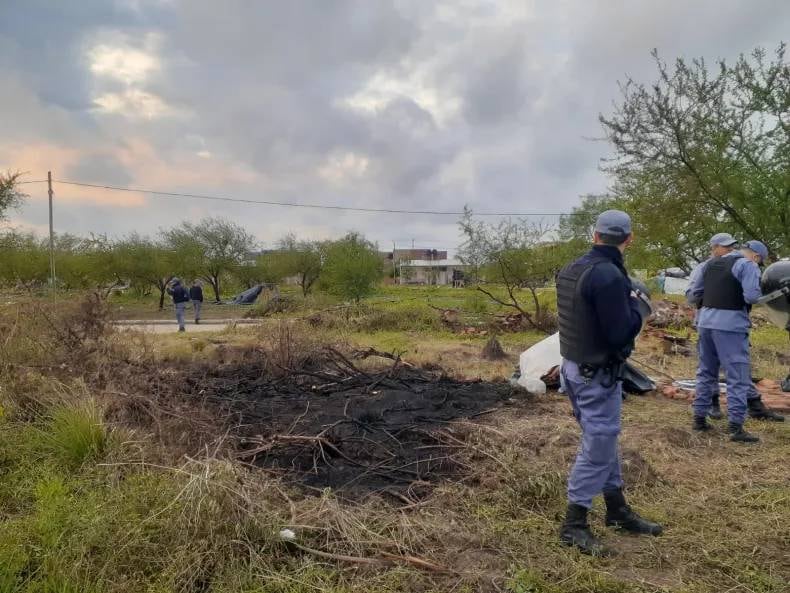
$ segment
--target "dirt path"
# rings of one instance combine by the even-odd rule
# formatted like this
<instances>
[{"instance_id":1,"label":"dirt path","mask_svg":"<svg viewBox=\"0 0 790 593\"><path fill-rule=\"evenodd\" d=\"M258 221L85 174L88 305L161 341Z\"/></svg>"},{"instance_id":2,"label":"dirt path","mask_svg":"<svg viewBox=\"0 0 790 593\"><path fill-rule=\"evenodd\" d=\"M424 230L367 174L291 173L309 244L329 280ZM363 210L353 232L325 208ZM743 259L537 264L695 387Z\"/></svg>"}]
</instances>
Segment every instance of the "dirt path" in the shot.
<instances>
[{"instance_id":1,"label":"dirt path","mask_svg":"<svg viewBox=\"0 0 790 593\"><path fill-rule=\"evenodd\" d=\"M152 320L120 320L113 323L113 326L121 330L129 330L140 331L159 334L168 333L177 333L178 327L176 321ZM216 319L201 321L200 325L192 322L187 322L186 327L186 333L192 333L219 332L233 326L244 327L251 327L260 325L260 321L250 320Z\"/></svg>"}]
</instances>

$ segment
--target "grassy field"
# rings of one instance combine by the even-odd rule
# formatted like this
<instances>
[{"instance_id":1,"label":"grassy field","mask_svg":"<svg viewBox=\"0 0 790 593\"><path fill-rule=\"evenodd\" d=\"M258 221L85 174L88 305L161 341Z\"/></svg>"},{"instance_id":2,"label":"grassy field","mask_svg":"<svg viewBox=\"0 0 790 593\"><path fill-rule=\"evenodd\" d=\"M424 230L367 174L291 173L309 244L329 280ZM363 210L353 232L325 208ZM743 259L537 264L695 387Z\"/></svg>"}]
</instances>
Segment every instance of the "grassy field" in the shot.
<instances>
[{"instance_id":1,"label":"grassy field","mask_svg":"<svg viewBox=\"0 0 790 593\"><path fill-rule=\"evenodd\" d=\"M308 493L281 477L234 460L220 442L178 432L185 420L211 423L197 407L182 406L159 413L148 400L166 375L200 364L224 364L229 356L276 356L283 326L295 328L307 343L394 351L416 366L438 365L453 377L499 382L509 376L521 350L540 339L538 331L501 332L490 318L503 312L469 289L390 287L361 308L343 308L321 297L305 302L291 292L295 307L266 319L260 327L232 329L204 335L110 334L90 321L129 312L156 314L156 303L115 300L106 311L100 303L0 300L0 419L0 593L153 592L337 593L402 591L548 593L573 592L782 593L790 580L790 429L787 424L749 424L764 440L755 447L730 444L720 423L710 436L691 433L688 403L656 396L630 397L624 406L623 467L633 506L667 527L660 538L634 538L605 530L599 501L593 513L593 526L620 555L609 559L590 559L558 545L557 532L565 502L565 482L579 436L566 399L555 392L536 398L515 395L512 403L473 420L456 420L446 426L469 470L460 478L439 483L417 502L408 504L377 495L347 503L330 490ZM778 379L788 371L778 355L788 351L786 333L762 326L752 335L758 373ZM665 356L656 337L641 338L637 355L658 370L679 377L692 377L695 357ZM509 357L496 363L481 358L482 345L496 332ZM460 310L459 323L451 328L435 308ZM136 387L148 375L160 377L146 391ZM296 540L287 543L279 535L282 529L292 529ZM163 424L136 422L147 414Z\"/></svg>"}]
</instances>

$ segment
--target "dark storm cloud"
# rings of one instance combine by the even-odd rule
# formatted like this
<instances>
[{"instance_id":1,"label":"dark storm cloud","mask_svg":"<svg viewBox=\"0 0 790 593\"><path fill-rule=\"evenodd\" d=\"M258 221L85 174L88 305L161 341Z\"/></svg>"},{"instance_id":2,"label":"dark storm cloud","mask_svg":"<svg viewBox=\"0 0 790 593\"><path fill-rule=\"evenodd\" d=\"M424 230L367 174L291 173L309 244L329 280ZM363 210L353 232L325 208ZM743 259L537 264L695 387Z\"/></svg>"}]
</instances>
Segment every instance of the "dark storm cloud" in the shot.
<instances>
[{"instance_id":1,"label":"dark storm cloud","mask_svg":"<svg viewBox=\"0 0 790 593\"><path fill-rule=\"evenodd\" d=\"M89 181L256 198L377 207L460 209L466 202L478 210L558 211L572 208L581 194L604 191L607 180L596 168L609 147L585 139L601 135L597 113L608 112L627 73L646 83L656 78L650 52L655 46L669 61L676 56L732 57L762 44L772 49L786 35L790 4L778 0L681 2L474 0L443 1L293 0L285 2L190 0L89 0L65 3L38 0L6 0L0 4L0 74L4 82L0 103L0 168L16 168L13 155L26 146L56 146L69 161L46 166ZM104 207L74 202L60 220L75 232L153 232L181 219L223 214L246 225L263 240L272 241L287 230L325 238L356 228L385 244L406 238L454 246L458 241L454 218L388 216L150 199L146 207L113 210L109 193ZM98 46L139 55L128 64L131 74L91 71L92 51ZM47 214L33 200L22 219L32 224L42 224Z\"/></svg>"}]
</instances>

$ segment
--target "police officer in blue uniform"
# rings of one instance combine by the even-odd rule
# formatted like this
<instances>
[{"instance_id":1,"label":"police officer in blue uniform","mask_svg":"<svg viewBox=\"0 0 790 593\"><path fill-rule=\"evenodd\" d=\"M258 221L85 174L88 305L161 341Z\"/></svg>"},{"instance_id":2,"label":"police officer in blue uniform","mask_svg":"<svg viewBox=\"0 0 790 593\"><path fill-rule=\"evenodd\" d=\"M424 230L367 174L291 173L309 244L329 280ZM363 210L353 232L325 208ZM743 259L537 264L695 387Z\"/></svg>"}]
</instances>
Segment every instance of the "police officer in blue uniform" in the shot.
<instances>
[{"instance_id":1,"label":"police officer in blue uniform","mask_svg":"<svg viewBox=\"0 0 790 593\"><path fill-rule=\"evenodd\" d=\"M702 304L697 319L699 364L697 374L693 429L705 432L711 428L706 419L713 397L719 391L719 369L724 367L727 383L727 401L730 439L735 442L746 443L758 442L759 438L743 430L743 426L748 409L747 400L754 388L751 378L749 339L751 305L757 302L761 296L759 263L769 255L764 243L755 240L745 243L741 251L732 250L711 258L693 278L688 290L688 301ZM713 240L720 241L720 236L715 236Z\"/></svg>"},{"instance_id":2,"label":"police officer in blue uniform","mask_svg":"<svg viewBox=\"0 0 790 593\"><path fill-rule=\"evenodd\" d=\"M691 273L689 287L686 292L686 297L690 305L702 308L702 300L699 294L692 294L692 287L698 286L707 264L714 258L726 255L734 251L738 245L736 240L730 233L718 233L710 239L711 254L710 258L695 268ZM769 409L764 403L758 390L752 385L747 395L747 410L748 416L754 419L781 422L785 420L784 416ZM708 411L708 417L718 420L722 418L718 389L711 395L711 406ZM758 264L762 263L767 256L767 250L764 250L764 245L759 242L748 242L744 245L747 249L750 243L754 245L757 251L749 250L759 255Z\"/></svg>"},{"instance_id":3,"label":"police officer in blue uniform","mask_svg":"<svg viewBox=\"0 0 790 593\"><path fill-rule=\"evenodd\" d=\"M618 444L621 422L622 386L619 376L623 364L630 354L643 322L638 300L623 264L623 251L632 241L631 219L624 211L610 210L601 214L596 221L593 247L588 253L563 268L557 276L557 299L561 353L563 358L561 373L562 382L582 431L581 445L568 482L568 509L560 534L561 542L593 555L606 555L610 553L591 532L587 518L594 497L602 492L606 505L606 524L632 533L658 535L662 530L661 526L642 518L630 509L624 498Z\"/></svg>"}]
</instances>

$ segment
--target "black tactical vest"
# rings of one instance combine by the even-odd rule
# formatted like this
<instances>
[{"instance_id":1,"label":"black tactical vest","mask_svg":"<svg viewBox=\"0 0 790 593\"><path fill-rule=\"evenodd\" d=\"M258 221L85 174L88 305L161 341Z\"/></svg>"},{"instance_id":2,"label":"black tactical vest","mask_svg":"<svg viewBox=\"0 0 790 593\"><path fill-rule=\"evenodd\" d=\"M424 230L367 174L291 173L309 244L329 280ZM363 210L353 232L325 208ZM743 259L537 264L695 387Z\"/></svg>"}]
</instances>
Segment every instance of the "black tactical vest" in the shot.
<instances>
[{"instance_id":1,"label":"black tactical vest","mask_svg":"<svg viewBox=\"0 0 790 593\"><path fill-rule=\"evenodd\" d=\"M703 295L702 306L716 309L739 310L746 308L746 303L744 299L742 285L732 274L733 265L743 256L735 255L736 256L717 257L710 260L705 268L703 276Z\"/></svg>"},{"instance_id":2,"label":"black tactical vest","mask_svg":"<svg viewBox=\"0 0 790 593\"><path fill-rule=\"evenodd\" d=\"M604 367L627 359L627 353L613 350L603 337L594 307L582 296L582 288L586 277L596 266L603 265L614 266L607 258L600 257L589 259L583 262L573 262L565 266L559 273L556 278L560 347L562 357L582 365L589 365L595 367Z\"/></svg>"}]
</instances>

